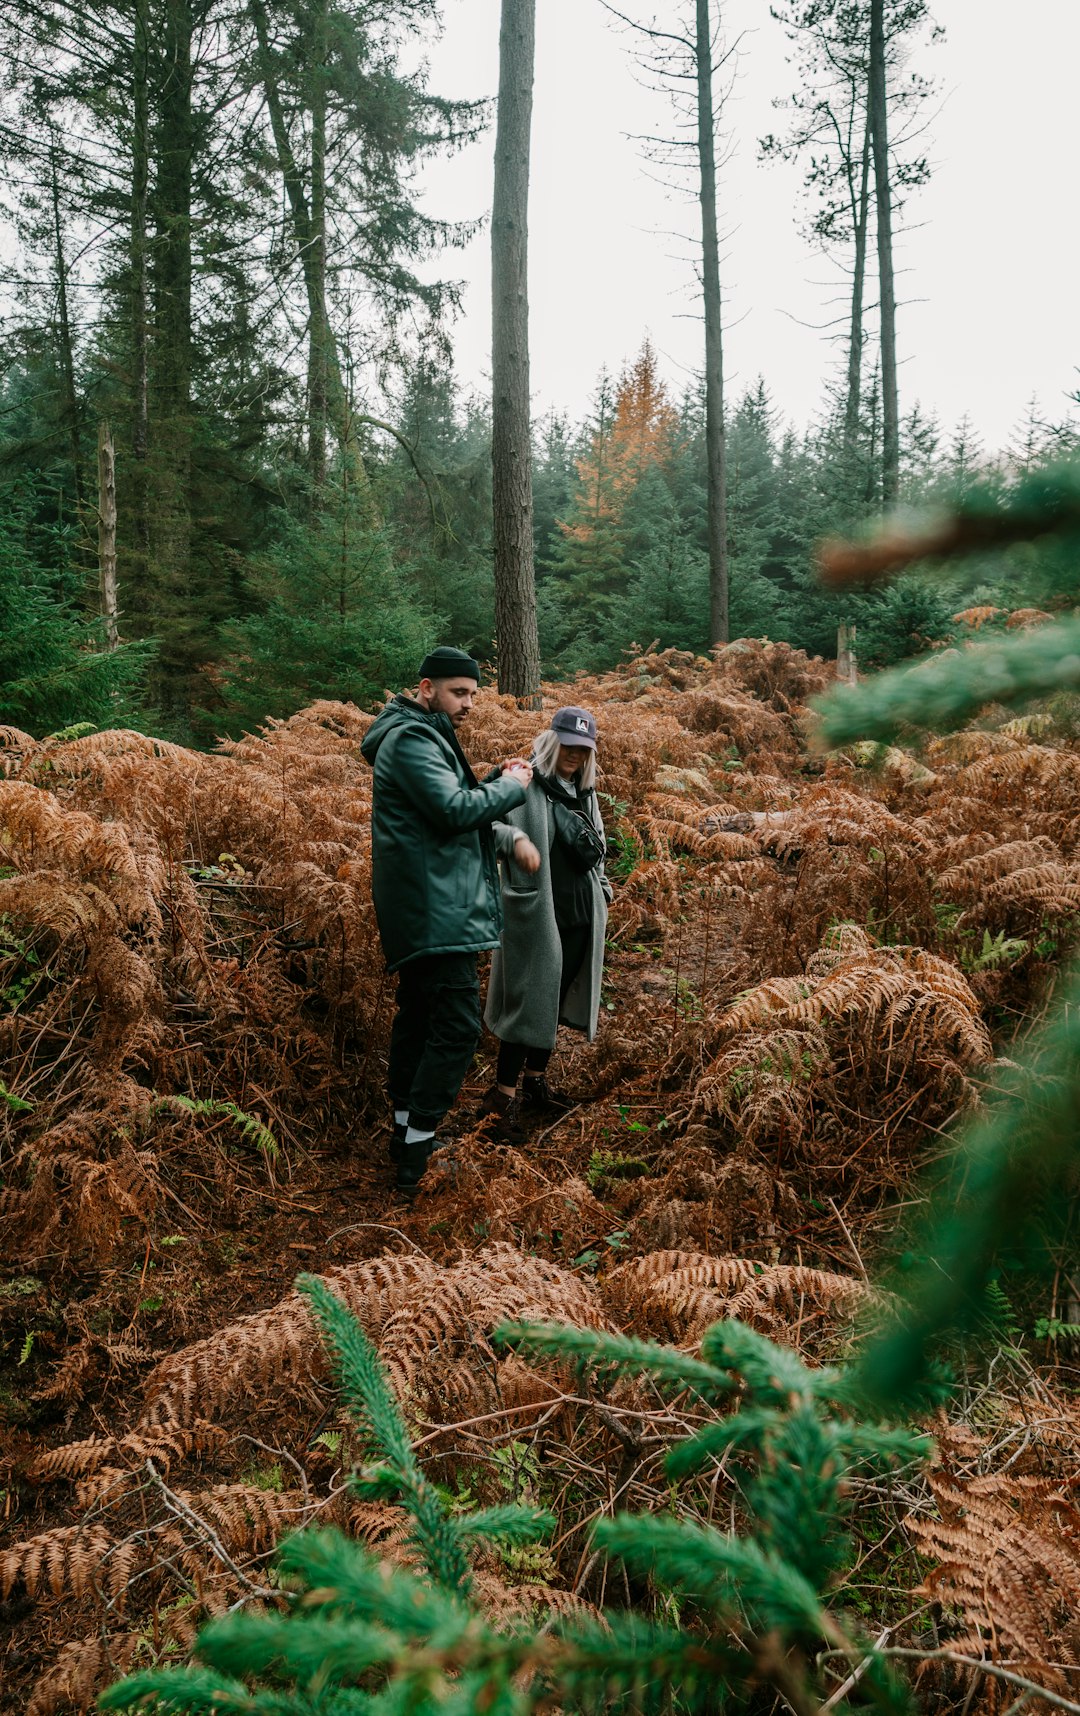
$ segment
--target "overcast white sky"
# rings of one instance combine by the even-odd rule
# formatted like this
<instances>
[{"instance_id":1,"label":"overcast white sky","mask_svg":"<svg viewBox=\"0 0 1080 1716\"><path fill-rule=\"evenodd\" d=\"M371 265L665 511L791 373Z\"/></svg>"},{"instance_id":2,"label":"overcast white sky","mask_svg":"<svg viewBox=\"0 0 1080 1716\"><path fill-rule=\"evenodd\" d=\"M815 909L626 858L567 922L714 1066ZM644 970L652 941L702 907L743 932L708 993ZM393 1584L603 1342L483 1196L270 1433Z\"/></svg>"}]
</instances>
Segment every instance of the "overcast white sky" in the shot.
<instances>
[{"instance_id":1,"label":"overcast white sky","mask_svg":"<svg viewBox=\"0 0 1080 1716\"><path fill-rule=\"evenodd\" d=\"M1074 92L1080 37L1079 0L935 0L933 11L947 38L918 56L917 67L939 80L941 93L929 140L934 177L908 204L909 229L901 241L898 326L902 411L918 401L950 430L967 413L989 452L1004 445L1036 396L1042 416L1059 421L1071 411L1066 395L1080 384L1080 224L1075 215L1080 149ZM627 133L652 129L663 117L663 105L636 83L627 40L596 0L538 0L530 244L532 387L537 412L555 407L581 417L603 362L617 372L649 332L676 387L701 362L689 247L669 233L692 232L697 209L660 189ZM743 34L739 75L725 118L733 150L720 184L725 230L726 370L733 395L762 373L780 413L802 427L820 406L826 372L838 359L819 327L837 309L838 278L798 234L799 170L757 163L757 138L783 121L769 104L794 86L785 39L763 0L722 0L728 36ZM429 49L432 91L455 96L491 95L497 86L499 0L444 0L445 32ZM489 252L487 230L467 250L445 257L441 271L466 277L465 312L454 333L459 376L484 388L490 349ZM492 130L479 144L425 171L426 206L442 216L473 216L490 210ZM680 17L680 0L647 1L642 10Z\"/></svg>"}]
</instances>

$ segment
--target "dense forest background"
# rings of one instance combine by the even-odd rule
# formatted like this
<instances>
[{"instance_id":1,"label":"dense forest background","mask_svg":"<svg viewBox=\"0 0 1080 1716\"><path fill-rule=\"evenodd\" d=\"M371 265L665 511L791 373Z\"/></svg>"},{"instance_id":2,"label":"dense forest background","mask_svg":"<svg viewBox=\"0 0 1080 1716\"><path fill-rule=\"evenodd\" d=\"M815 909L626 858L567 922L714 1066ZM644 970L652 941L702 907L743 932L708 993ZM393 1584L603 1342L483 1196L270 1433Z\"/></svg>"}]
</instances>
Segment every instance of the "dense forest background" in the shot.
<instances>
[{"instance_id":1,"label":"dense forest background","mask_svg":"<svg viewBox=\"0 0 1080 1716\"><path fill-rule=\"evenodd\" d=\"M408 680L433 641L449 638L490 662L495 658L489 401L455 379L453 248L473 230L423 213L415 182L424 161L475 136L491 114L433 93L410 65L439 12L422 0L127 0L91 15L67 0L13 1L0 13L6 75L0 121L8 232L0 329L0 719L39 734L77 722L135 725L198 747L322 696L369 704ZM762 140L762 154L806 157L808 238L862 269L846 352L823 343L821 410L805 431L786 423L767 375L725 401L730 635L768 636L831 656L839 623L857 625L860 660L885 664L953 636L957 611L1071 601L1069 578L1038 548L978 562L951 588L910 574L887 589L827 595L812 576L813 543L879 512L890 493L873 280L867 280L869 125L862 140L863 204L844 208L859 152L835 159L822 142L822 118L846 113L849 136L865 96L853 73L870 9L834 4L783 11L811 82L788 105L789 130ZM645 332L619 374L600 372L583 422L551 412L533 423L534 548L542 657L550 676L608 669L636 645L702 650L710 646L704 379L671 390ZM1076 429L1029 414L1011 446L991 455L966 422L947 430L910 402L899 418L899 499L920 506L984 481L1001 491L1076 445ZM930 84L916 66L932 21L922 0L888 0L895 214L930 173L922 139ZM806 29L820 18L845 46L848 88L813 86ZM103 564L115 555L115 599L103 593ZM115 543L105 497L116 480Z\"/></svg>"}]
</instances>

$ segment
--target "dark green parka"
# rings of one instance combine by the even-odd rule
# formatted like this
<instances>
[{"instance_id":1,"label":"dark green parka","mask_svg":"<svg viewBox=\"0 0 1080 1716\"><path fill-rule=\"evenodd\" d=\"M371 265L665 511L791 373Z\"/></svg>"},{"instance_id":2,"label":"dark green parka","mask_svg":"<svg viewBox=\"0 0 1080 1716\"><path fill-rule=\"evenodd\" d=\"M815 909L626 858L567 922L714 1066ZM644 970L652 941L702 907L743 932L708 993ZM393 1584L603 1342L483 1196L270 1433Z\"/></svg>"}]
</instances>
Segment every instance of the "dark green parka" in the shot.
<instances>
[{"instance_id":1,"label":"dark green parka","mask_svg":"<svg viewBox=\"0 0 1080 1716\"><path fill-rule=\"evenodd\" d=\"M383 708L361 743L361 752L374 769L372 831L374 904L387 965L390 972L423 955L484 950L498 946L502 923L495 836L490 825L524 802L525 788L505 776L479 785L458 743L453 725L445 714L428 712L412 698L399 694Z\"/></svg>"}]
</instances>

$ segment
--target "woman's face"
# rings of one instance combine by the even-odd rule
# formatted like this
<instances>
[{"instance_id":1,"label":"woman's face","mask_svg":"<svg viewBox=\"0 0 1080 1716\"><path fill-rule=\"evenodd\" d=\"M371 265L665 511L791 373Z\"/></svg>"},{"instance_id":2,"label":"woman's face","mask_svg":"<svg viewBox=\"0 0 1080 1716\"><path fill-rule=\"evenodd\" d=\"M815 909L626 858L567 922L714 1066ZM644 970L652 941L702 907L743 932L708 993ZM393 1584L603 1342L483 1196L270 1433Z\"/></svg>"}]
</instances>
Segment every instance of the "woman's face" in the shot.
<instances>
[{"instance_id":1,"label":"woman's face","mask_svg":"<svg viewBox=\"0 0 1080 1716\"><path fill-rule=\"evenodd\" d=\"M555 766L557 774L567 779L578 773L583 766L588 756L588 747L580 746L571 746L560 744Z\"/></svg>"}]
</instances>

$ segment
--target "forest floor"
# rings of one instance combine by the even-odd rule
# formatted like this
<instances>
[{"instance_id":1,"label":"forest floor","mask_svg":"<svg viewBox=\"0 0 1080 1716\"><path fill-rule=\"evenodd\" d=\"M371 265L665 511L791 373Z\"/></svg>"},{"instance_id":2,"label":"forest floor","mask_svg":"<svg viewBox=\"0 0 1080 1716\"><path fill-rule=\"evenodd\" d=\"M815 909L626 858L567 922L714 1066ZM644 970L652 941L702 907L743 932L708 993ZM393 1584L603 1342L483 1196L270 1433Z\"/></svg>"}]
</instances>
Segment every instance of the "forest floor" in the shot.
<instances>
[{"instance_id":1,"label":"forest floor","mask_svg":"<svg viewBox=\"0 0 1080 1716\"><path fill-rule=\"evenodd\" d=\"M459 1501L541 1500L560 1521L552 1544L485 1565L484 1600L505 1613L622 1600L587 1539L590 1522L616 1507L674 1505L660 1462L679 1412L580 1392L570 1377L498 1350L490 1334L507 1317L612 1326L692 1347L712 1320L735 1314L814 1360L840 1355L877 1301L870 1282L918 1212L957 1117L977 1106L989 1070L1043 1006L1080 908L1080 749L1060 711L1011 721L991 709L971 731L909 751L812 754L807 700L830 685L831 669L784 646L742 641L707 661L666 652L599 679L545 687L545 708L569 699L597 710L614 895L601 1027L596 1044L562 1043L552 1073L578 1102L515 1149L491 1143L475 1125L493 1047L486 1038L450 1123L458 1149L407 1204L393 1190L382 1079L391 1005L369 899L370 775L356 748L372 717L324 703L207 757L127 732L42 741L0 732L0 1712L83 1711L121 1668L185 1653L206 1614L264 1595L274 1543L307 1519L331 1519L390 1556L404 1554L397 1510L355 1500L344 1481L353 1448L294 1276L326 1273L379 1347L429 1468ZM962 1382L931 1467L859 1493L857 1560L837 1601L890 1639L1003 1659L1075 1698L1080 1520L1072 1499L1080 1437L1068 1328L1080 1319L1080 1292L1066 1256L1048 1300L1003 1273L980 1336L959 1356ZM477 772L526 746L539 719L486 692L463 735ZM921 1682L927 1704L994 1703L982 1684L939 1672ZM720 1469L678 1507L727 1516L731 1482Z\"/></svg>"}]
</instances>

